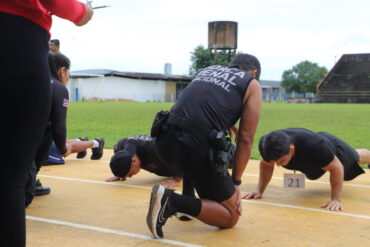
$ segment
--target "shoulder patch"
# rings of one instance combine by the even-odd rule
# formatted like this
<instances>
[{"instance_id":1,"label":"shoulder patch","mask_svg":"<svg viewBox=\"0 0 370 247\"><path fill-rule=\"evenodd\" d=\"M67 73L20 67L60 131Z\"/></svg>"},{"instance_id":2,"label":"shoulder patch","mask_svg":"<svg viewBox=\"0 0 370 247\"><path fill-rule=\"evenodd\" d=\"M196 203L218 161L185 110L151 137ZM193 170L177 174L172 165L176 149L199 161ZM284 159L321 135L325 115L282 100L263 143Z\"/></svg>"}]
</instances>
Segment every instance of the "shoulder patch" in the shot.
<instances>
[{"instance_id":1,"label":"shoulder patch","mask_svg":"<svg viewBox=\"0 0 370 247\"><path fill-rule=\"evenodd\" d=\"M69 104L69 100L68 99L64 99L63 102L63 107L68 108Z\"/></svg>"}]
</instances>

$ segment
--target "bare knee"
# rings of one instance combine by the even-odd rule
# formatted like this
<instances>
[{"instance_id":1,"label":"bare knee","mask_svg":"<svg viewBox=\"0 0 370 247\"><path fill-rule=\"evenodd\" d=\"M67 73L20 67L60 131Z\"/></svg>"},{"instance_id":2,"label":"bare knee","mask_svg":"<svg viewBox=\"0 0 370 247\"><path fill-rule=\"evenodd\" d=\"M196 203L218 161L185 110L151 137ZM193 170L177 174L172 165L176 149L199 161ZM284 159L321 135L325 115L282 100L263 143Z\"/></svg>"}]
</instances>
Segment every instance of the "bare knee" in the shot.
<instances>
[{"instance_id":1,"label":"bare knee","mask_svg":"<svg viewBox=\"0 0 370 247\"><path fill-rule=\"evenodd\" d=\"M229 213L229 217L228 219L223 226L219 226L222 228L230 228L236 225L240 217L236 200L236 194L234 194L233 197L226 201L221 203L227 210Z\"/></svg>"},{"instance_id":2,"label":"bare knee","mask_svg":"<svg viewBox=\"0 0 370 247\"><path fill-rule=\"evenodd\" d=\"M230 220L227 222L226 223L224 226L220 226L220 228L230 228L234 227L237 223L239 219L239 215L236 211L236 214L232 213L231 216Z\"/></svg>"}]
</instances>

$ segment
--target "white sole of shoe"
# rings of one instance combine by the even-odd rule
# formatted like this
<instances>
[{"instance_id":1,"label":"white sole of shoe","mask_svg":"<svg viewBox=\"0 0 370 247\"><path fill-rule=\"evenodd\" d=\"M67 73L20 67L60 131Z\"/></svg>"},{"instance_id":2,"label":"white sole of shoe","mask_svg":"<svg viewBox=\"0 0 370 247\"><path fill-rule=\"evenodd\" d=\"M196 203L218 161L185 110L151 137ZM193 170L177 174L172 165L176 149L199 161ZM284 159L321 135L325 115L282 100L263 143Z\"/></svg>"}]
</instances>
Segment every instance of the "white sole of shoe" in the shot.
<instances>
[{"instance_id":1,"label":"white sole of shoe","mask_svg":"<svg viewBox=\"0 0 370 247\"><path fill-rule=\"evenodd\" d=\"M157 239L161 238L157 233L156 229L156 225L158 217L161 207L161 200L165 191L164 187L158 184L153 187L151 194L150 205L147 217L147 224L153 236Z\"/></svg>"}]
</instances>

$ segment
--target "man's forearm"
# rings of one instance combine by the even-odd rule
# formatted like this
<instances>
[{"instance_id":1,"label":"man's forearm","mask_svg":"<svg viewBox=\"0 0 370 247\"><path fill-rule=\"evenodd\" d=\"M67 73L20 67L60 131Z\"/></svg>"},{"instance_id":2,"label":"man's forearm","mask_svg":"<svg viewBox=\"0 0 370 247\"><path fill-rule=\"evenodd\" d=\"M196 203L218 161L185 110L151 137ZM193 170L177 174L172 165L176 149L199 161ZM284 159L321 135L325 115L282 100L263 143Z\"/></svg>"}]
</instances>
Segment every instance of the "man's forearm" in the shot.
<instances>
[{"instance_id":1,"label":"man's forearm","mask_svg":"<svg viewBox=\"0 0 370 247\"><path fill-rule=\"evenodd\" d=\"M249 142L245 141L240 141L239 139L235 155L235 161L232 172L232 178L235 180L241 180L243 174L249 160L251 152L251 146L252 146Z\"/></svg>"},{"instance_id":2,"label":"man's forearm","mask_svg":"<svg viewBox=\"0 0 370 247\"><path fill-rule=\"evenodd\" d=\"M331 193L331 199L340 201L341 199L342 190L343 184L343 179L344 175L343 168L342 166L341 168L330 171L330 175Z\"/></svg>"},{"instance_id":3,"label":"man's forearm","mask_svg":"<svg viewBox=\"0 0 370 247\"><path fill-rule=\"evenodd\" d=\"M260 163L260 169L259 182L257 188L258 192L259 192L262 194L264 192L272 177L273 172L274 168L273 164L271 165L265 165Z\"/></svg>"}]
</instances>

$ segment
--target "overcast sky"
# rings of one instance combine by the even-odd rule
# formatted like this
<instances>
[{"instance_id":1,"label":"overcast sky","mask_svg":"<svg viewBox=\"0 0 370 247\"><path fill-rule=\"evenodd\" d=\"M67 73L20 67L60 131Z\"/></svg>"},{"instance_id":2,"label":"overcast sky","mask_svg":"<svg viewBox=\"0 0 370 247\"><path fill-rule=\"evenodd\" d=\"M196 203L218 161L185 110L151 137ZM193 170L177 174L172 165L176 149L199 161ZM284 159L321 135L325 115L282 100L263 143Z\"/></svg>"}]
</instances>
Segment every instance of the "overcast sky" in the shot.
<instances>
[{"instance_id":1,"label":"overcast sky","mask_svg":"<svg viewBox=\"0 0 370 247\"><path fill-rule=\"evenodd\" d=\"M163 73L165 63L172 63L172 73L178 75L187 75L189 71L191 53L197 45L208 46L208 22L224 20L238 22L238 51L252 54L258 57L262 66L261 79L272 80L280 80L283 72L305 59L316 63L330 70L336 61L345 53L370 53L370 0L221 0L137 0L133 1L115 0L93 0L93 6L110 5L110 8L96 10L92 21L84 27L77 27L68 21L53 17L54 22L51 31L52 37L61 40L61 52L67 55L72 61L72 70L91 69L111 69L129 72Z\"/></svg>"}]
</instances>

